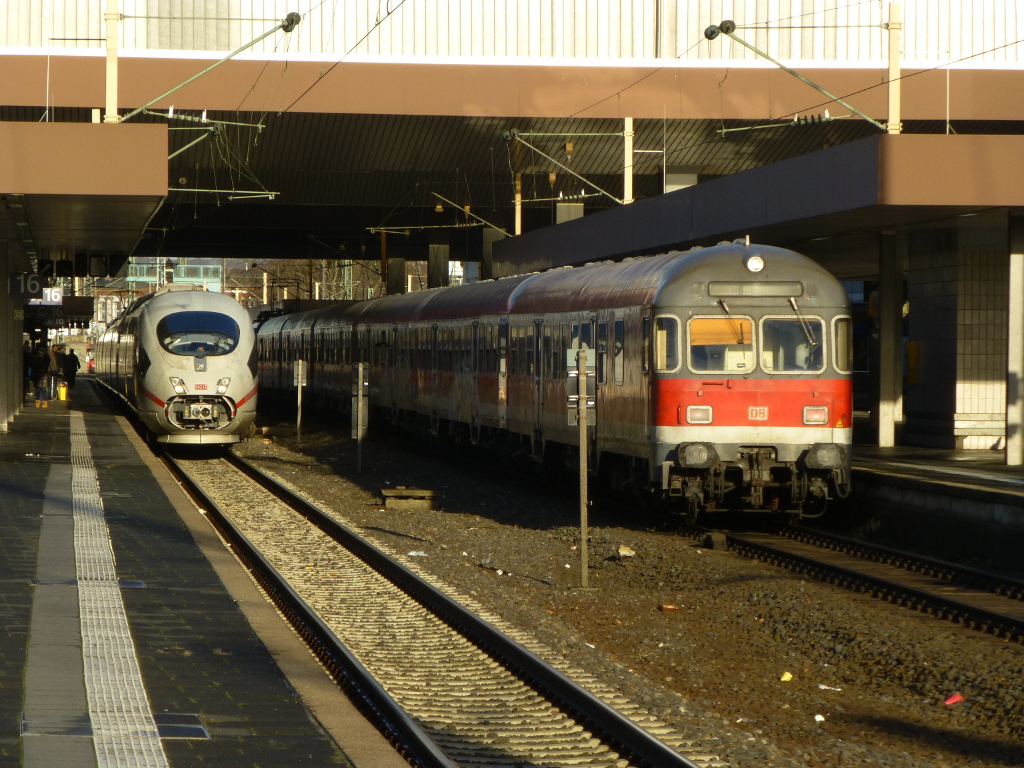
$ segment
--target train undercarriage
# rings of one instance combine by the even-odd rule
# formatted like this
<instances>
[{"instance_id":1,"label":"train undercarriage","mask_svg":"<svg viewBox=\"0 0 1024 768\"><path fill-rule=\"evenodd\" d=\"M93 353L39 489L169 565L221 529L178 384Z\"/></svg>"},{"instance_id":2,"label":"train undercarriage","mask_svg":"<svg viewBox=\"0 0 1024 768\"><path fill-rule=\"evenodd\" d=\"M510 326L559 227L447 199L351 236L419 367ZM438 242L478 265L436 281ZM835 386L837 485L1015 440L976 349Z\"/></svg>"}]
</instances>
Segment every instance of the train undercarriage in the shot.
<instances>
[{"instance_id":1,"label":"train undercarriage","mask_svg":"<svg viewBox=\"0 0 1024 768\"><path fill-rule=\"evenodd\" d=\"M848 452L842 445L821 443L810 446L793 461L780 460L776 448L760 446L738 446L732 454L735 458L723 462L713 444L691 443L678 446L675 460L662 463L662 487L669 499L681 503L689 520L708 512L756 512L783 513L793 518L812 518L822 516L832 498L846 498L850 491L851 483Z\"/></svg>"}]
</instances>

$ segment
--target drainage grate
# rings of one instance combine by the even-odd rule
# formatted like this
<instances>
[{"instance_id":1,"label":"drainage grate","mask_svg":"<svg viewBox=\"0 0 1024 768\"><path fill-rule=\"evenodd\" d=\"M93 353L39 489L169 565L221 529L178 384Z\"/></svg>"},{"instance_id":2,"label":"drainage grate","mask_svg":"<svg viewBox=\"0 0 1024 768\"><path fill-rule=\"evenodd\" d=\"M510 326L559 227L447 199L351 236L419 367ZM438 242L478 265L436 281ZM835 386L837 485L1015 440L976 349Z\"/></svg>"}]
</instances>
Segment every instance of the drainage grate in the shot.
<instances>
[{"instance_id":1,"label":"drainage grate","mask_svg":"<svg viewBox=\"0 0 1024 768\"><path fill-rule=\"evenodd\" d=\"M3 462L22 463L68 464L72 462L70 455L61 455L39 454L34 453L14 454L4 454Z\"/></svg>"},{"instance_id":2,"label":"drainage grate","mask_svg":"<svg viewBox=\"0 0 1024 768\"><path fill-rule=\"evenodd\" d=\"M200 716L193 714L161 713L154 713L154 718L160 738L191 739L209 739L210 736Z\"/></svg>"},{"instance_id":3,"label":"drainage grate","mask_svg":"<svg viewBox=\"0 0 1024 768\"><path fill-rule=\"evenodd\" d=\"M52 586L56 585L71 586L78 586L80 582L74 578L65 579L49 578L33 578L30 583L34 586ZM146 585L144 581L138 580L126 580L122 579L117 582L119 589L145 589Z\"/></svg>"},{"instance_id":4,"label":"drainage grate","mask_svg":"<svg viewBox=\"0 0 1024 768\"><path fill-rule=\"evenodd\" d=\"M43 719L29 720L23 711L21 717L21 736L64 736L87 737L92 736L92 728L88 714L75 715L69 714L54 714Z\"/></svg>"}]
</instances>

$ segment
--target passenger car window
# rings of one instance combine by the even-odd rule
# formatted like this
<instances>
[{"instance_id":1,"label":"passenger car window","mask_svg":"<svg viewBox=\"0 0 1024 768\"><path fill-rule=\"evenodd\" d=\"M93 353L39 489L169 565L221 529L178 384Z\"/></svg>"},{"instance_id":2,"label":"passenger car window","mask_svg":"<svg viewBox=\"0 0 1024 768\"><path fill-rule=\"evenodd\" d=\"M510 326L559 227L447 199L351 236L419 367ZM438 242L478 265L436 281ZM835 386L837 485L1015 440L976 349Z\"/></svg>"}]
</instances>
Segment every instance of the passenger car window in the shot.
<instances>
[{"instance_id":1,"label":"passenger car window","mask_svg":"<svg viewBox=\"0 0 1024 768\"><path fill-rule=\"evenodd\" d=\"M820 372L824 366L824 325L822 320L816 317L800 316L802 317L768 318L762 319L761 356L762 367L768 372L805 373Z\"/></svg>"},{"instance_id":2,"label":"passenger car window","mask_svg":"<svg viewBox=\"0 0 1024 768\"><path fill-rule=\"evenodd\" d=\"M853 366L853 326L851 317L839 317L834 320L834 359L833 364L836 370L843 373L851 373Z\"/></svg>"},{"instance_id":3,"label":"passenger car window","mask_svg":"<svg viewBox=\"0 0 1024 768\"><path fill-rule=\"evenodd\" d=\"M724 317L697 317L690 320L688 326L688 360L691 370L705 372L749 373L755 369L755 359L753 333L753 322L751 318L728 315Z\"/></svg>"},{"instance_id":4,"label":"passenger car window","mask_svg":"<svg viewBox=\"0 0 1024 768\"><path fill-rule=\"evenodd\" d=\"M661 316L655 318L654 339L654 355L655 369L659 371L670 371L679 368L679 320L672 316Z\"/></svg>"}]
</instances>

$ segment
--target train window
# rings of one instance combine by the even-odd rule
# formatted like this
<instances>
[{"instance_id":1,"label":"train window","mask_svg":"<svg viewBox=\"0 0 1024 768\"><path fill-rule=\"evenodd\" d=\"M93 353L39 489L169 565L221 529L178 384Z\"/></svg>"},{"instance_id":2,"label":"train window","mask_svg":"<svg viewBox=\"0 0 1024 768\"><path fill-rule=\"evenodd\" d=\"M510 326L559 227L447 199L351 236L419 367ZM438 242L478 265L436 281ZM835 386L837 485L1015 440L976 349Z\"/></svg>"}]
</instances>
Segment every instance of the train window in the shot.
<instances>
[{"instance_id":1,"label":"train window","mask_svg":"<svg viewBox=\"0 0 1024 768\"><path fill-rule=\"evenodd\" d=\"M580 325L580 348L593 348L592 329L592 323L587 322Z\"/></svg>"},{"instance_id":2,"label":"train window","mask_svg":"<svg viewBox=\"0 0 1024 768\"><path fill-rule=\"evenodd\" d=\"M834 330L834 358L833 365L838 372L849 373L853 370L853 326L851 317L838 317L833 320Z\"/></svg>"},{"instance_id":3,"label":"train window","mask_svg":"<svg viewBox=\"0 0 1024 768\"><path fill-rule=\"evenodd\" d=\"M608 363L607 349L608 345L607 332L607 322L600 322L597 326L597 349L596 372L598 384L604 384L606 380L606 367Z\"/></svg>"},{"instance_id":4,"label":"train window","mask_svg":"<svg viewBox=\"0 0 1024 768\"><path fill-rule=\"evenodd\" d=\"M561 376L561 371L564 366L565 357L563 353L563 326L554 323L551 328L552 334L551 359L550 358L551 374L552 380L559 380Z\"/></svg>"},{"instance_id":5,"label":"train window","mask_svg":"<svg viewBox=\"0 0 1024 768\"><path fill-rule=\"evenodd\" d=\"M824 368L824 324L821 318L802 315L798 317L772 317L761 319L761 360L764 371L780 373L818 373Z\"/></svg>"},{"instance_id":6,"label":"train window","mask_svg":"<svg viewBox=\"0 0 1024 768\"><path fill-rule=\"evenodd\" d=\"M501 334L501 330L498 325L492 325L489 330L489 353L490 359L489 372L495 374L499 374L501 353L500 351L501 343L500 338Z\"/></svg>"},{"instance_id":7,"label":"train window","mask_svg":"<svg viewBox=\"0 0 1024 768\"><path fill-rule=\"evenodd\" d=\"M753 322L751 318L732 315L723 317L694 317L688 323L688 362L691 370L698 371L740 373L749 373L755 369L755 359L753 333Z\"/></svg>"},{"instance_id":8,"label":"train window","mask_svg":"<svg viewBox=\"0 0 1024 768\"><path fill-rule=\"evenodd\" d=\"M514 327L509 327L508 333L507 371L509 375L517 375L518 357L518 328Z\"/></svg>"},{"instance_id":9,"label":"train window","mask_svg":"<svg viewBox=\"0 0 1024 768\"><path fill-rule=\"evenodd\" d=\"M650 358L651 326L650 317L646 316L642 318L642 369L643 373L649 373Z\"/></svg>"},{"instance_id":10,"label":"train window","mask_svg":"<svg viewBox=\"0 0 1024 768\"><path fill-rule=\"evenodd\" d=\"M676 370L679 366L679 320L672 316L660 316L655 318L654 339L654 357L656 371L669 371Z\"/></svg>"},{"instance_id":11,"label":"train window","mask_svg":"<svg viewBox=\"0 0 1024 768\"><path fill-rule=\"evenodd\" d=\"M234 350L238 342L240 331L238 324L229 316L218 312L192 311L175 312L162 318L157 325L156 333L162 347L172 354L191 356L208 356L225 355Z\"/></svg>"},{"instance_id":12,"label":"train window","mask_svg":"<svg viewBox=\"0 0 1024 768\"><path fill-rule=\"evenodd\" d=\"M624 328L624 320L615 320L614 327L614 334L612 355L613 365L613 380L616 385L622 385L624 378Z\"/></svg>"},{"instance_id":13,"label":"train window","mask_svg":"<svg viewBox=\"0 0 1024 768\"><path fill-rule=\"evenodd\" d=\"M499 322L498 355L499 374L503 374L507 375L510 371L509 346L509 327L507 318L501 318Z\"/></svg>"},{"instance_id":14,"label":"train window","mask_svg":"<svg viewBox=\"0 0 1024 768\"><path fill-rule=\"evenodd\" d=\"M525 375L530 376L534 376L536 372L535 368L536 348L536 335L534 326L529 326L526 330L524 342L525 348L526 370Z\"/></svg>"}]
</instances>

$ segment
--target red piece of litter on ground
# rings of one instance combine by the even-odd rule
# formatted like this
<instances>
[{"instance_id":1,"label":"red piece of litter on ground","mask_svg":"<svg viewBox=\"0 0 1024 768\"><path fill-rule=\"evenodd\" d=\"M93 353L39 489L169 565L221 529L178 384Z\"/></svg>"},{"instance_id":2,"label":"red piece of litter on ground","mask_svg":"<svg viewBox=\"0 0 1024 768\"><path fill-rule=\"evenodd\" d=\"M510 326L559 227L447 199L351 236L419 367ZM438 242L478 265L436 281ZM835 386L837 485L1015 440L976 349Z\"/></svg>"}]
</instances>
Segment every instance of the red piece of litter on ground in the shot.
<instances>
[{"instance_id":1,"label":"red piece of litter on ground","mask_svg":"<svg viewBox=\"0 0 1024 768\"><path fill-rule=\"evenodd\" d=\"M965 700L962 695L958 691L945 700L945 705L950 706L961 702Z\"/></svg>"}]
</instances>

